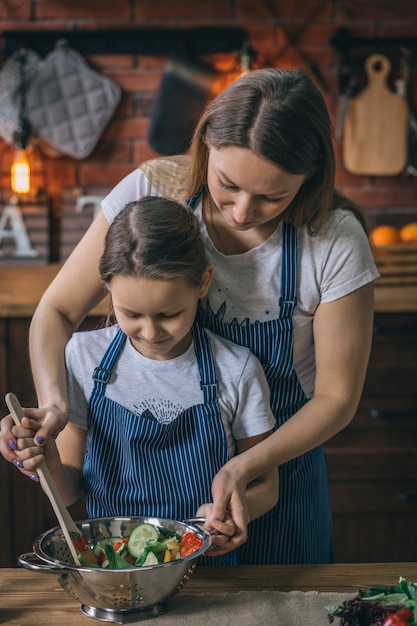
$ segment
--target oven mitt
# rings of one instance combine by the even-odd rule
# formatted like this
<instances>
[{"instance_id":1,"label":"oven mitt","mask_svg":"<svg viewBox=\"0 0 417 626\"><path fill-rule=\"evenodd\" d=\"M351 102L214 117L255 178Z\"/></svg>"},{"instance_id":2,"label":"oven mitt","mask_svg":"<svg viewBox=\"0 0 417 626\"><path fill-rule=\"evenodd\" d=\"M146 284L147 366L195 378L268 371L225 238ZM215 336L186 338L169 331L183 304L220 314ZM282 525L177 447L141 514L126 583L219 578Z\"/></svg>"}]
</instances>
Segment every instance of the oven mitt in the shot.
<instances>
[{"instance_id":1,"label":"oven mitt","mask_svg":"<svg viewBox=\"0 0 417 626\"><path fill-rule=\"evenodd\" d=\"M78 52L68 47L65 42L58 42L56 48L45 58L29 86L26 97L28 118L34 132L56 151L76 159L82 159L90 155L111 118L121 98L121 88L109 79L101 75L90 67Z\"/></svg>"},{"instance_id":2,"label":"oven mitt","mask_svg":"<svg viewBox=\"0 0 417 626\"><path fill-rule=\"evenodd\" d=\"M3 140L12 145L14 141L14 134L19 123L20 94L21 78L21 62L19 58L20 54L25 54L24 67L24 79L26 88L32 78L41 64L42 59L36 52L30 49L25 49L20 52L15 53L5 61L0 70L0 135Z\"/></svg>"},{"instance_id":3,"label":"oven mitt","mask_svg":"<svg viewBox=\"0 0 417 626\"><path fill-rule=\"evenodd\" d=\"M213 85L216 78L216 73L204 65L200 65L180 56L173 56L166 66L153 108L148 133L148 142L153 149L164 155L172 155L185 152L189 147L194 127L212 90Z\"/></svg>"}]
</instances>

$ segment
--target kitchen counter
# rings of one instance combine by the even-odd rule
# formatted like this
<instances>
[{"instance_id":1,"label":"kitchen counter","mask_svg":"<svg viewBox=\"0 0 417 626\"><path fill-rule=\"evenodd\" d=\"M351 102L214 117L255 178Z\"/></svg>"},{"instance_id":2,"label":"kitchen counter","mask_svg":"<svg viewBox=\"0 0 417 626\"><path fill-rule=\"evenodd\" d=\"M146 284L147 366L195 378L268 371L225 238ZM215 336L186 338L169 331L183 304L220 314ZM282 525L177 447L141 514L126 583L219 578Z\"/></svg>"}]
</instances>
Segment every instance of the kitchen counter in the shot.
<instances>
[{"instance_id":1,"label":"kitchen counter","mask_svg":"<svg viewBox=\"0 0 417 626\"><path fill-rule=\"evenodd\" d=\"M31 317L41 296L57 273L60 267L59 263L42 266L7 266L0 267L0 317ZM409 286L379 286L376 280L375 291L375 312L412 312L417 311L417 287L413 285ZM91 315L106 315L108 307L107 297L92 310Z\"/></svg>"},{"instance_id":2,"label":"kitchen counter","mask_svg":"<svg viewBox=\"0 0 417 626\"><path fill-rule=\"evenodd\" d=\"M257 624L281 623L286 626L293 624L328 625L326 607L330 601L340 601L355 595L359 589L364 589L376 584L391 585L397 584L400 575L411 581L417 580L417 563L386 563L381 564L361 564L301 565L218 567L198 567L183 589L169 601L166 613L146 622L150 626L162 624L169 626L177 624L200 624L203 619L205 626L212 624L250 624L255 612ZM61 625L68 626L92 625L96 622L82 613L80 604L69 594L63 590L57 581L55 575L28 571L20 568L2 568L0 572L0 622L6 622L10 625L29 626ZM277 610L273 603L278 601L278 611L287 610L282 621L268 621L267 610ZM306 607L315 607L317 615L306 621L302 617ZM227 615L228 611L236 617L231 621ZM243 605L242 616L238 618ZM288 602L296 602L292 607Z\"/></svg>"}]
</instances>

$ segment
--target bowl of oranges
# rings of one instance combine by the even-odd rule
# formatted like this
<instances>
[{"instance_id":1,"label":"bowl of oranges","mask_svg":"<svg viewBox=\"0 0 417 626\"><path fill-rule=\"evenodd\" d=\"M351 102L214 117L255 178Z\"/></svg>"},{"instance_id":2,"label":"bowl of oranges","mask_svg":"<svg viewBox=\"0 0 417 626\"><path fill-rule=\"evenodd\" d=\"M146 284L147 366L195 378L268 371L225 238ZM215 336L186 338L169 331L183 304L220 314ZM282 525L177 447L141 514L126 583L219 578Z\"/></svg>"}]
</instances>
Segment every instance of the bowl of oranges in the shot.
<instances>
[{"instance_id":1,"label":"bowl of oranges","mask_svg":"<svg viewBox=\"0 0 417 626\"><path fill-rule=\"evenodd\" d=\"M381 224L372 229L369 235L369 239L374 255L375 260L381 276L377 283L381 284L412 285L417 284L417 222L410 222L400 227L397 227L391 224Z\"/></svg>"}]
</instances>

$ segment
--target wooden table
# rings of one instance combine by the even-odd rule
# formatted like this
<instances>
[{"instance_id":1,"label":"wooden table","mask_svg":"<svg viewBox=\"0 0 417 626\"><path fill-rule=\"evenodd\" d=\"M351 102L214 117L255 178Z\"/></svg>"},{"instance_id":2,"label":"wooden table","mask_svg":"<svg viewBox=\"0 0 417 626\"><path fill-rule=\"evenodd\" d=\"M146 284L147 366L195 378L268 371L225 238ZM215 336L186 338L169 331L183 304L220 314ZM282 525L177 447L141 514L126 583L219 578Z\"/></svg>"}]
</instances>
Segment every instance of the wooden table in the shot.
<instances>
[{"instance_id":1,"label":"wooden table","mask_svg":"<svg viewBox=\"0 0 417 626\"><path fill-rule=\"evenodd\" d=\"M348 595L353 595L359 590L376 584L387 585L396 585L400 575L411 581L417 581L417 563L396 563L374 564L340 564L307 566L275 566L199 567L179 594L230 593L232 603L234 594L240 591L256 591L267 590L290 591L294 590L307 591L314 590L319 591L344 592ZM69 594L62 590L54 575L27 571L19 568L0 568L0 623L15 624L21 626L76 626L100 623L81 613L80 606ZM145 623L152 625L152 620Z\"/></svg>"}]
</instances>

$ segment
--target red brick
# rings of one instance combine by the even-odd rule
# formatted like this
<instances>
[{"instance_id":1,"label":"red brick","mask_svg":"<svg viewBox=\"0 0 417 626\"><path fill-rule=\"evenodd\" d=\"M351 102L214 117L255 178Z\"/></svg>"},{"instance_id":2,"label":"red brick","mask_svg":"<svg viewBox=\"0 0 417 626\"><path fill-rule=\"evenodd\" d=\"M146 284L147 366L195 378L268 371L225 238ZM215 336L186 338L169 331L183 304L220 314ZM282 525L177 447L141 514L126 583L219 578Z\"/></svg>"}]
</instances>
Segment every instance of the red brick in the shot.
<instances>
[{"instance_id":1,"label":"red brick","mask_svg":"<svg viewBox=\"0 0 417 626\"><path fill-rule=\"evenodd\" d=\"M35 3L35 12L37 18L61 18L76 19L92 17L98 20L101 20L106 18L129 19L131 16L130 0L124 0L95 0L61 0L58 2L55 0L42 0Z\"/></svg>"},{"instance_id":2,"label":"red brick","mask_svg":"<svg viewBox=\"0 0 417 626\"><path fill-rule=\"evenodd\" d=\"M162 72L152 71L143 71L140 69L134 69L130 70L122 69L120 70L113 70L106 73L107 76L118 84L123 90L128 92L155 91L158 87L160 83L162 75Z\"/></svg>"},{"instance_id":3,"label":"red brick","mask_svg":"<svg viewBox=\"0 0 417 626\"><path fill-rule=\"evenodd\" d=\"M394 20L396 21L403 20L406 24L409 20L417 19L417 3L413 0L398 0L394 2L391 0L376 0L364 2L363 0L343 0L339 5L339 18L344 19L368 20L373 19L380 21L387 20Z\"/></svg>"},{"instance_id":4,"label":"red brick","mask_svg":"<svg viewBox=\"0 0 417 626\"><path fill-rule=\"evenodd\" d=\"M267 2L260 2L260 0L237 0L237 18L245 18L272 19L281 21L285 19L301 21L306 20L310 21L314 15L314 20L321 19L330 19L332 15L332 3L328 0L292 0L292 2L284 2L281 0L271 0Z\"/></svg>"},{"instance_id":5,"label":"red brick","mask_svg":"<svg viewBox=\"0 0 417 626\"><path fill-rule=\"evenodd\" d=\"M67 157L60 157L52 159L48 157L45 161L46 165L48 189L48 191L57 187L72 186L76 183L76 161Z\"/></svg>"},{"instance_id":6,"label":"red brick","mask_svg":"<svg viewBox=\"0 0 417 626\"><path fill-rule=\"evenodd\" d=\"M104 132L103 137L110 139L124 139L129 138L136 139L145 137L146 135L149 123L148 119L144 118L130 118L132 119L113 120Z\"/></svg>"},{"instance_id":7,"label":"red brick","mask_svg":"<svg viewBox=\"0 0 417 626\"><path fill-rule=\"evenodd\" d=\"M88 157L88 161L90 164L106 162L116 162L121 163L125 162L129 163L132 162L132 146L130 141L126 140L127 141L101 139L92 154Z\"/></svg>"},{"instance_id":8,"label":"red brick","mask_svg":"<svg viewBox=\"0 0 417 626\"><path fill-rule=\"evenodd\" d=\"M0 3L0 20L29 20L31 13L31 0L8 0Z\"/></svg>"},{"instance_id":9,"label":"red brick","mask_svg":"<svg viewBox=\"0 0 417 626\"><path fill-rule=\"evenodd\" d=\"M135 14L138 19L152 19L157 18L162 21L168 18L182 19L183 18L197 18L201 19L212 18L219 20L233 17L233 4L232 0L181 0L179 3L172 0L135 0Z\"/></svg>"},{"instance_id":10,"label":"red brick","mask_svg":"<svg viewBox=\"0 0 417 626\"><path fill-rule=\"evenodd\" d=\"M88 163L81 163L79 173L79 181L82 187L103 185L104 180L109 190L135 168L132 164L122 164L110 161L110 162L106 164L92 165Z\"/></svg>"},{"instance_id":11,"label":"red brick","mask_svg":"<svg viewBox=\"0 0 417 626\"><path fill-rule=\"evenodd\" d=\"M104 72L110 68L128 68L135 67L136 64L134 55L124 54L110 55L100 55L92 55L86 56L86 60L93 66L98 69L102 69Z\"/></svg>"},{"instance_id":12,"label":"red brick","mask_svg":"<svg viewBox=\"0 0 417 626\"><path fill-rule=\"evenodd\" d=\"M134 143L133 155L133 159L134 167L149 159L152 159L161 156L161 155L152 149L146 141L138 141Z\"/></svg>"}]
</instances>

